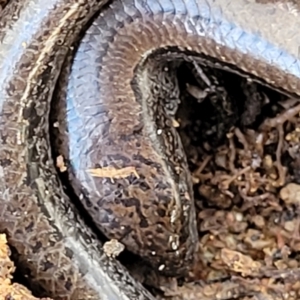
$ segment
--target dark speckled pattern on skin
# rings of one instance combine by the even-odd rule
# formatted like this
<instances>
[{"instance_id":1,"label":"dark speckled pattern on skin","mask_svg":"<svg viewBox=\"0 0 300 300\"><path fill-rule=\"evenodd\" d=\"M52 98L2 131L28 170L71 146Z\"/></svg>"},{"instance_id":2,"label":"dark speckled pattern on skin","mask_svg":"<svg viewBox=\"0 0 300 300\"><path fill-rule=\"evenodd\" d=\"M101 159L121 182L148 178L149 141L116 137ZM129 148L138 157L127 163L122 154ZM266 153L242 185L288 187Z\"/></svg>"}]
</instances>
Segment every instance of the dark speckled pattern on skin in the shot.
<instances>
[{"instance_id":1,"label":"dark speckled pattern on skin","mask_svg":"<svg viewBox=\"0 0 300 300\"><path fill-rule=\"evenodd\" d=\"M67 95L67 109L68 151L75 177L83 186L76 189L85 206L101 231L111 238L116 237L124 243L128 249L143 257L154 267L169 275L183 275L192 263L196 247L197 236L191 181L184 153L178 135L161 108L157 103L166 98L164 91L172 91L174 100L179 97L176 80L163 72L165 66L162 60L153 58L146 60L149 54L160 48L177 47L187 53L202 53L214 58L213 63L202 56L195 59L202 63L224 68L224 62L230 70L231 65L244 76L261 78L271 85L299 95L300 91L299 76L299 61L293 53L296 41L300 41L300 35L296 36L294 31L286 31L285 39L294 38L290 46L290 39L281 48L282 41L278 35L279 25L288 16L300 24L292 14L292 7L256 4L248 1L220 0L214 1L200 0L178 1L149 0L143 1L117 0L104 10L87 31L75 56L69 80ZM93 177L88 173L88 169L108 166L118 169L134 167L141 178L133 175L118 179ZM266 27L258 27L261 15ZM175 53L165 55L172 59ZM135 75L135 85L130 85Z\"/></svg>"},{"instance_id":2,"label":"dark speckled pattern on skin","mask_svg":"<svg viewBox=\"0 0 300 300\"><path fill-rule=\"evenodd\" d=\"M156 113L147 106L145 99L149 94L145 82L151 83L150 88L160 84L147 72L156 65L150 60L144 63L137 74L137 89L140 95L137 100L129 84L134 75L134 68L145 54L161 47L176 46L184 50L192 50L210 56L216 60L204 62L217 67L237 66L235 68L290 94L300 95L300 71L298 53L300 44L299 28L300 28L299 7L289 1L265 2L263 5L249 0L144 0L115 1L109 8L101 13L84 37L73 66L70 89L74 106L79 113L76 122L70 122L70 141L77 142L80 135L71 135L79 130L74 123L85 125L86 129L70 154L77 176L89 193L93 202L92 216L106 234L115 234L120 237L120 222L132 230L132 234L121 240L127 243L128 248L146 257L156 267L164 261L166 271L184 271L192 261L196 237L192 196L184 193L189 190L188 174L184 168L181 189L176 185L178 180L173 171L176 170L174 154L168 153L168 148L155 147L154 143L159 141L161 145L170 140L165 137L161 140L151 119ZM46 294L56 299L151 299L151 296L141 289L118 263L103 256L99 245L88 228L85 228L79 214L63 193L51 160L48 135L48 111L53 91L64 58L79 30L88 21L94 12L100 11L103 1L89 0L13 0L4 11L0 21L0 230L8 234L9 242L19 254L19 262L34 284L44 289ZM117 181L112 185L109 180L92 179L85 171L97 165L114 164L115 167L123 167L128 163L136 166L139 174L154 173L151 184L152 196L147 198L141 192L143 188L128 186L129 179ZM155 213L160 204L154 197L161 191L156 190L155 183L158 180L166 182L165 212L176 211L172 223L170 217L159 219ZM116 182L122 185L124 192L136 196L130 197L148 202L135 202L132 215L112 195L116 193ZM172 243L164 243L177 233L182 238L178 244L180 255L178 259L166 251ZM155 229L148 232L140 225L141 214L134 213L137 205L145 209L143 213L148 223ZM103 201L102 194L90 188L101 183L110 201ZM95 213L95 208L99 199L105 212L104 217ZM159 238L156 239L158 219L162 226ZM91 143L101 145L94 152L90 152ZM147 247L148 241L162 252L159 252ZM120 219L115 223L106 222L105 218ZM74 158L78 154L81 158L78 167ZM90 117L100 111L105 112L97 118ZM184 159L181 165L185 168L184 155L179 151L178 156ZM182 212L182 207L189 203L185 216ZM107 151L115 151L115 157L109 157ZM167 159L173 159L169 168L166 167ZM88 70L83 76L76 72ZM146 166L145 157L152 161ZM184 197L177 197L181 190ZM123 158L116 161L116 155Z\"/></svg>"},{"instance_id":3,"label":"dark speckled pattern on skin","mask_svg":"<svg viewBox=\"0 0 300 300\"><path fill-rule=\"evenodd\" d=\"M153 299L153 297L131 278L125 269L113 259L108 259L101 249L101 245L85 225L77 211L63 193L54 168L49 147L48 117L49 105L59 70L69 47L81 27L89 20L93 13L101 8L105 1L78 1L44 0L16 1L12 0L3 12L0 25L0 176L0 231L8 234L9 244L15 248L18 254L18 264L23 273L31 279L33 286L38 287L46 295L56 300L62 299L85 300Z\"/></svg>"}]
</instances>

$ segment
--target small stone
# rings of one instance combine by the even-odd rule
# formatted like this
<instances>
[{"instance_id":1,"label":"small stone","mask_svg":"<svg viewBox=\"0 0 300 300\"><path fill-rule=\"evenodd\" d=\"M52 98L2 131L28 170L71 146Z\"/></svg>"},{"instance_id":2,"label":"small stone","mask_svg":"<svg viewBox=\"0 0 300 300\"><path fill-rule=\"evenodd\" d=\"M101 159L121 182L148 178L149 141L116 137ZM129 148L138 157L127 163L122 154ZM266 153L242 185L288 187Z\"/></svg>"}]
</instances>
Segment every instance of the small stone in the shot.
<instances>
[{"instance_id":1,"label":"small stone","mask_svg":"<svg viewBox=\"0 0 300 300\"><path fill-rule=\"evenodd\" d=\"M279 194L281 199L287 204L300 204L300 185L295 183L289 183L281 189Z\"/></svg>"},{"instance_id":2,"label":"small stone","mask_svg":"<svg viewBox=\"0 0 300 300\"><path fill-rule=\"evenodd\" d=\"M103 249L105 253L107 256L115 258L116 257L125 249L125 246L117 240L115 239L113 239L107 242L103 245Z\"/></svg>"}]
</instances>

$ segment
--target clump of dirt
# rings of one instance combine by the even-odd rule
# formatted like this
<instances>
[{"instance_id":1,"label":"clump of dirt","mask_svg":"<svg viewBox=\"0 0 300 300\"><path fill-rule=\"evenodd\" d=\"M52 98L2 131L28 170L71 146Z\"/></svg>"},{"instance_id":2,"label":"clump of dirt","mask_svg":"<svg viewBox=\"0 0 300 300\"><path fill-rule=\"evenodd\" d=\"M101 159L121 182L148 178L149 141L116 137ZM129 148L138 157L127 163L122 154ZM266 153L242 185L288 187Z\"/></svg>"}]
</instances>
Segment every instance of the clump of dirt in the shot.
<instances>
[{"instance_id":1,"label":"clump of dirt","mask_svg":"<svg viewBox=\"0 0 300 300\"><path fill-rule=\"evenodd\" d=\"M15 270L14 263L10 259L10 251L7 242L5 234L1 234L0 237L0 299L11 300L39 300L37 299L46 300L52 300L49 298L38 298L34 297L30 291L22 285L17 283L12 283L13 274Z\"/></svg>"}]
</instances>

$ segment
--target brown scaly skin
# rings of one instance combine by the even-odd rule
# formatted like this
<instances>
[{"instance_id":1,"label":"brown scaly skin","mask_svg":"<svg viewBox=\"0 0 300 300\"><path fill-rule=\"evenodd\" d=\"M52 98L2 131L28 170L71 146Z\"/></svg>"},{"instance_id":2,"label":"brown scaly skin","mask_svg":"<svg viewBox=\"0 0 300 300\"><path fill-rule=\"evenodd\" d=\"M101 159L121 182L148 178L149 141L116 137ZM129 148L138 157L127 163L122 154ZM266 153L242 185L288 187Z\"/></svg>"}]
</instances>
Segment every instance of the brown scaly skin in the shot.
<instances>
[{"instance_id":1,"label":"brown scaly skin","mask_svg":"<svg viewBox=\"0 0 300 300\"><path fill-rule=\"evenodd\" d=\"M66 121L70 133L68 151L76 182L74 187L99 228L109 237L117 237L132 251L142 256L154 267L168 274L184 274L192 263L197 246L195 215L189 175L184 154L176 132L169 123L168 116L157 102L166 87L174 93L172 97L176 100L177 82L160 65L167 53L160 54L161 59L146 58L149 53L161 48L177 47L169 57L172 61L182 50L185 58L197 53L196 61L213 67L228 68L292 95L300 95L298 48L300 44L299 25L299 6L287 1L258 2L242 0L139 1L126 0L114 2L102 12L87 31L76 55L71 73L67 99L75 107L77 122ZM45 291L45 295L58 299L151 299L150 295L135 282L117 262L104 256L100 244L84 224L78 212L63 192L51 158L48 124L49 107L53 92L64 58L79 32L95 13L103 8L104 1L46 0L21 1L13 0L1 14L0 35L0 229L8 234L9 242L19 254L19 265L25 269L33 284ZM138 174L114 180L91 176L86 170L109 166L117 170L133 166ZM171 104L167 106L167 113L174 113ZM68 108L68 117L72 116L72 108ZM79 129L83 124L87 125L83 131ZM129 85L135 77L133 88Z\"/></svg>"},{"instance_id":2,"label":"brown scaly skin","mask_svg":"<svg viewBox=\"0 0 300 300\"><path fill-rule=\"evenodd\" d=\"M29 278L33 289L41 290L41 294L57 299L152 299L152 296L133 280L120 264L104 255L100 244L83 222L78 212L63 193L52 162L49 146L47 119L47 113L58 73L68 49L80 30L96 11L102 8L104 1L91 1L32 0L28 1L11 1L6 7L1 15L0 38L1 43L0 48L0 92L1 96L0 127L0 213L0 230L8 234L8 243L18 252L18 265Z\"/></svg>"},{"instance_id":3,"label":"brown scaly skin","mask_svg":"<svg viewBox=\"0 0 300 300\"><path fill-rule=\"evenodd\" d=\"M262 78L268 83L296 94L300 93L298 77L280 69L280 64L295 69L299 63L289 51L290 59L282 55L282 49L277 46L280 40L278 23L286 12L287 17L292 11L284 11L274 4L250 4L246 1L209 1L205 0L173 1L144 1L125 0L115 1L98 16L85 34L74 59L66 93L67 129L66 156L71 160L71 171L76 192L100 230L110 238L116 238L124 243L129 250L141 256L155 268L168 275L184 275L193 262L194 254L197 248L197 235L191 181L184 151L171 119L179 100L179 89L173 70L177 66L170 61L189 60L193 57L198 63L223 68L235 68L241 75ZM134 168L137 174L129 173L125 177L111 179L102 172L108 167L119 171L129 167ZM87 169L103 170L99 177L90 175ZM265 23L273 26L257 27L263 12ZM271 64L268 60L270 53L276 57L276 62ZM249 53L242 54L244 47ZM262 50L257 52L258 44ZM219 38L224 45L217 42Z\"/></svg>"}]
</instances>

